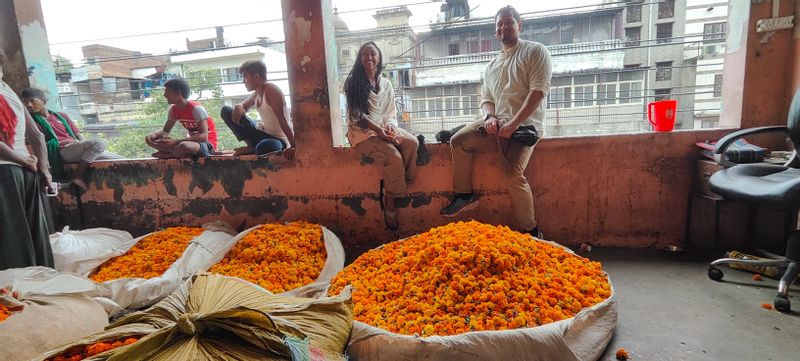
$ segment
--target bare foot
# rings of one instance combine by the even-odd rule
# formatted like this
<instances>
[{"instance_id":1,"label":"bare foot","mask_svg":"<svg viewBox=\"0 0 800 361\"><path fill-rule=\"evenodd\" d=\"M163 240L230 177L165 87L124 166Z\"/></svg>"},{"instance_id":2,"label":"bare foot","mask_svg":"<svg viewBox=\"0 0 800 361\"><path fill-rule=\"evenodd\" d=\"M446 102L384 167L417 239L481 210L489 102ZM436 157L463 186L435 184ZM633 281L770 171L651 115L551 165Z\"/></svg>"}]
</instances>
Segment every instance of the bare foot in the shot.
<instances>
[{"instance_id":1,"label":"bare foot","mask_svg":"<svg viewBox=\"0 0 800 361\"><path fill-rule=\"evenodd\" d=\"M239 147L234 149L233 155L236 156L249 154L253 154L254 150L254 148L249 146L242 146L244 147Z\"/></svg>"}]
</instances>

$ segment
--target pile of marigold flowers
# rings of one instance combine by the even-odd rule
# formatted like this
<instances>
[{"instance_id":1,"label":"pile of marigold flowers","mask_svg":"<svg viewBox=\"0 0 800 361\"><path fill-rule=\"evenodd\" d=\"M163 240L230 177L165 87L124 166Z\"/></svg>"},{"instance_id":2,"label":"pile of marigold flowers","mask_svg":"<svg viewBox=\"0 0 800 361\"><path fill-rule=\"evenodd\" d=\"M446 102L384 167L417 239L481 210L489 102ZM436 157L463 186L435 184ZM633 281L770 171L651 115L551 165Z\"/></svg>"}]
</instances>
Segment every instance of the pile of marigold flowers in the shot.
<instances>
[{"instance_id":1,"label":"pile of marigold flowers","mask_svg":"<svg viewBox=\"0 0 800 361\"><path fill-rule=\"evenodd\" d=\"M204 228L186 227L171 227L153 234L142 239L123 255L111 259L101 265L90 277L93 281L102 282L123 278L143 278L147 279L160 276L176 261L180 258L192 239L203 233Z\"/></svg>"},{"instance_id":2,"label":"pile of marigold flowers","mask_svg":"<svg viewBox=\"0 0 800 361\"><path fill-rule=\"evenodd\" d=\"M79 361L110 350L127 345L133 344L139 340L139 337L133 336L113 341L102 341L87 345L73 347L62 354L48 359L48 361Z\"/></svg>"},{"instance_id":3,"label":"pile of marigold flowers","mask_svg":"<svg viewBox=\"0 0 800 361\"><path fill-rule=\"evenodd\" d=\"M502 330L536 326L570 318L582 309L599 303L611 295L611 288L600 264L575 255L559 247L533 240L530 236L515 232L504 226L494 226L473 221L452 223L365 253L332 280L331 293L336 294L347 284L353 285L354 314L357 320L391 332L409 335L453 335L471 331Z\"/></svg>"},{"instance_id":4,"label":"pile of marigold flowers","mask_svg":"<svg viewBox=\"0 0 800 361\"><path fill-rule=\"evenodd\" d=\"M237 243L220 262L211 268L209 272L241 278L256 284L274 293L284 292L314 282L321 272L327 258L322 233L322 228L318 225L302 221L285 224L265 224L251 231L241 239Z\"/></svg>"}]
</instances>

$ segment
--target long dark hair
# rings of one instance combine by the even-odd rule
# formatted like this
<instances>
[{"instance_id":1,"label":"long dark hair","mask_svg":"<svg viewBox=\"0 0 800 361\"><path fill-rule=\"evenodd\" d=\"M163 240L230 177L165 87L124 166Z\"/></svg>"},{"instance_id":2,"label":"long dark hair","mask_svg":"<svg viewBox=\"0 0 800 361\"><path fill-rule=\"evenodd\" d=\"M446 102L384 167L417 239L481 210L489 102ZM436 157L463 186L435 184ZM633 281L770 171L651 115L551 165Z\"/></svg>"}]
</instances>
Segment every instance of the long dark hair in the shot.
<instances>
[{"instance_id":1,"label":"long dark hair","mask_svg":"<svg viewBox=\"0 0 800 361\"><path fill-rule=\"evenodd\" d=\"M350 114L355 116L360 119L362 115L368 114L369 110L368 98L371 87L362 62L362 56L364 51L367 46L372 46L377 50L379 57L375 77L375 88L376 92L380 90L380 84L379 80L383 69L383 57L380 48L372 41L368 41L362 45L359 49L357 57L352 69L346 79L344 89L347 102L347 109ZM363 127L367 127L365 123Z\"/></svg>"}]
</instances>

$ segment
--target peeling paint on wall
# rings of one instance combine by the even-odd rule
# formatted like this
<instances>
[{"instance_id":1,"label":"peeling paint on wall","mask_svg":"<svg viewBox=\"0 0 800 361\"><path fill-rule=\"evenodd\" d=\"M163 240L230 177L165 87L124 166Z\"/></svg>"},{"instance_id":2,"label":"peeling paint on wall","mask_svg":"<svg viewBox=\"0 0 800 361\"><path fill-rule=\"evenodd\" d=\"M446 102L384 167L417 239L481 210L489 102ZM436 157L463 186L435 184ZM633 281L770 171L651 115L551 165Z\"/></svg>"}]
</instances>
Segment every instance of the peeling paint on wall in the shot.
<instances>
[{"instance_id":1,"label":"peeling paint on wall","mask_svg":"<svg viewBox=\"0 0 800 361\"><path fill-rule=\"evenodd\" d=\"M298 17L295 15L295 11L292 11L292 15L290 21L294 23L297 31L297 39L301 47L305 45L306 42L310 41L311 37L311 22L302 17Z\"/></svg>"},{"instance_id":2,"label":"peeling paint on wall","mask_svg":"<svg viewBox=\"0 0 800 361\"><path fill-rule=\"evenodd\" d=\"M366 210L362 207L362 202L364 198L363 196L350 196L346 197L342 197L341 202L350 209L358 215L363 217L366 213Z\"/></svg>"},{"instance_id":3,"label":"peeling paint on wall","mask_svg":"<svg viewBox=\"0 0 800 361\"><path fill-rule=\"evenodd\" d=\"M172 167L168 167L164 174L164 185L166 189L168 194L175 196L177 195L177 189L174 183L174 177L175 173Z\"/></svg>"},{"instance_id":4,"label":"peeling paint on wall","mask_svg":"<svg viewBox=\"0 0 800 361\"><path fill-rule=\"evenodd\" d=\"M233 198L241 198L242 196L245 181L253 179L253 173L267 175L266 171L278 171L275 166L266 160L260 159L254 162L247 163L243 162L227 162L223 160L215 159L205 159L203 164L196 162L192 164L191 171L191 178L189 186L189 192L193 191L195 187L199 188L205 193L211 190L216 181L220 183L227 194Z\"/></svg>"},{"instance_id":5,"label":"peeling paint on wall","mask_svg":"<svg viewBox=\"0 0 800 361\"><path fill-rule=\"evenodd\" d=\"M52 101L48 102L48 108L58 111L62 110L58 93L58 89L48 43L47 36L44 26L37 20L21 26L19 32L31 86L45 90L49 94Z\"/></svg>"},{"instance_id":6,"label":"peeling paint on wall","mask_svg":"<svg viewBox=\"0 0 800 361\"><path fill-rule=\"evenodd\" d=\"M161 172L152 166L139 166L132 164L119 164L97 171L92 169L89 174L97 189L101 191L105 187L114 190L114 200L118 202L122 201L122 196L125 194L125 185L135 185L139 187L149 184L158 179L162 178Z\"/></svg>"},{"instance_id":7,"label":"peeling paint on wall","mask_svg":"<svg viewBox=\"0 0 800 361\"><path fill-rule=\"evenodd\" d=\"M281 219L286 211L289 207L287 196L268 196L270 197L258 198L252 198L237 200L225 200L225 209L232 214L247 214L251 216L262 216L266 214L273 216L276 219Z\"/></svg>"},{"instance_id":8,"label":"peeling paint on wall","mask_svg":"<svg viewBox=\"0 0 800 361\"><path fill-rule=\"evenodd\" d=\"M365 154L362 154L360 165L364 166L365 165L369 165L374 163L375 161L374 159Z\"/></svg>"}]
</instances>

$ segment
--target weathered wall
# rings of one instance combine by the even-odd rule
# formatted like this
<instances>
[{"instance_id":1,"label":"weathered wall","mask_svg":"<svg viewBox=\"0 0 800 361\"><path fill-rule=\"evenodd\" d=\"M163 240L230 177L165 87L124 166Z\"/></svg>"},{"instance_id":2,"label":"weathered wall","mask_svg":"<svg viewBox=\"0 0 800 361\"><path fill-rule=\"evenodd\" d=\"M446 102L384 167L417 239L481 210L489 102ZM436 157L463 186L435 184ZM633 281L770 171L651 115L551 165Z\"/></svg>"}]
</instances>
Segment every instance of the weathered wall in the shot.
<instances>
[{"instance_id":1,"label":"weathered wall","mask_svg":"<svg viewBox=\"0 0 800 361\"><path fill-rule=\"evenodd\" d=\"M189 160L158 160L103 162L94 166L90 191L82 196L81 210L72 196L62 194L56 212L60 221L82 226L104 226L128 230L139 235L159 227L178 225L198 225L221 218L240 229L264 222L304 219L326 225L340 235L349 255L355 255L376 245L410 235L450 221L437 214L449 196L452 171L448 146L429 145L430 163L421 166L416 184L410 188L411 196L402 205L399 215L401 228L396 234L385 229L379 202L379 173L377 167L351 150L334 150L323 144L308 150L334 154L331 162L287 161L281 157L265 160L254 157L205 159L196 163ZM545 139L537 147L527 173L534 189L536 210L541 226L548 239L567 244L585 241L607 246L642 247L683 242L687 197L692 177L695 141L718 138L724 131L706 132L681 132L584 138ZM497 152L478 156L475 180L482 197L479 209L463 216L497 224L509 224L510 201L501 184L494 161Z\"/></svg>"},{"instance_id":2,"label":"weathered wall","mask_svg":"<svg viewBox=\"0 0 800 361\"><path fill-rule=\"evenodd\" d=\"M47 104L50 109L61 110L60 100L57 95L58 91L43 18L41 6L39 1L16 0L0 0L0 49L7 58L7 64L3 64L6 82L17 92L28 86L37 87L44 90L51 95L52 101Z\"/></svg>"}]
</instances>

